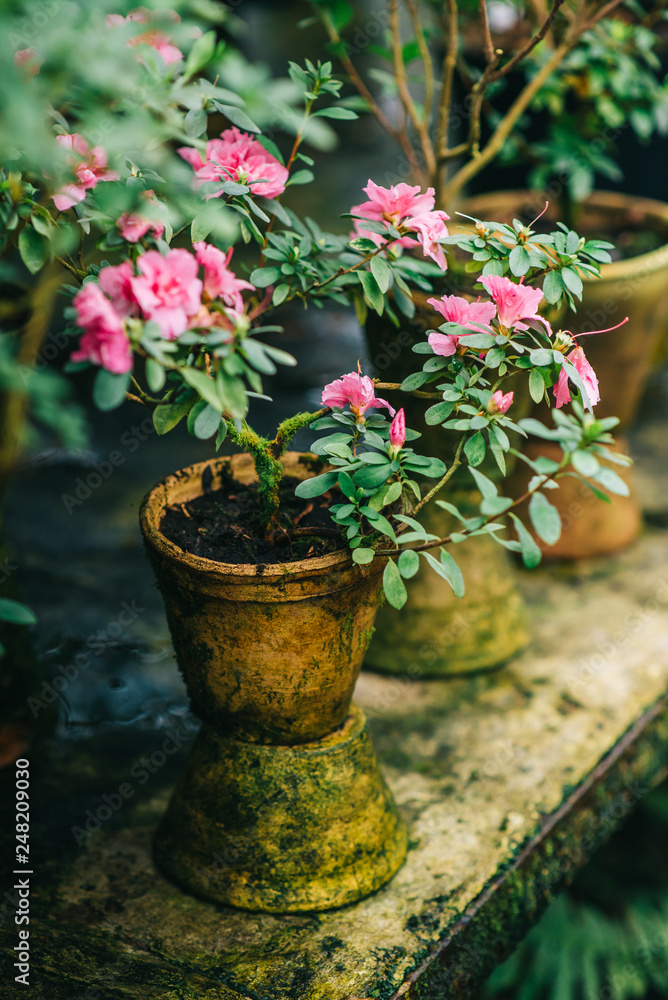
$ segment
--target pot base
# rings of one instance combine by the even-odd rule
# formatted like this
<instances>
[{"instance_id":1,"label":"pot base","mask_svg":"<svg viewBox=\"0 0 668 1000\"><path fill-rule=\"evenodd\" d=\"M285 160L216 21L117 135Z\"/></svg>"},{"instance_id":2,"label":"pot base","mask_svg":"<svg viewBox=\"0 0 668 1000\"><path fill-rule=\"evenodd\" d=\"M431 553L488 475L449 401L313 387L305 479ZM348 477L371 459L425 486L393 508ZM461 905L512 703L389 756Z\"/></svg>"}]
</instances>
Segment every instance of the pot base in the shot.
<instances>
[{"instance_id":1,"label":"pot base","mask_svg":"<svg viewBox=\"0 0 668 1000\"><path fill-rule=\"evenodd\" d=\"M354 705L340 730L320 740L297 746L278 746L244 743L221 736L205 724L196 741L185 770L154 840L154 856L159 868L181 886L207 899L244 909L283 913L322 910L353 903L381 887L394 875L405 858L408 835L380 771L361 710Z\"/></svg>"}]
</instances>

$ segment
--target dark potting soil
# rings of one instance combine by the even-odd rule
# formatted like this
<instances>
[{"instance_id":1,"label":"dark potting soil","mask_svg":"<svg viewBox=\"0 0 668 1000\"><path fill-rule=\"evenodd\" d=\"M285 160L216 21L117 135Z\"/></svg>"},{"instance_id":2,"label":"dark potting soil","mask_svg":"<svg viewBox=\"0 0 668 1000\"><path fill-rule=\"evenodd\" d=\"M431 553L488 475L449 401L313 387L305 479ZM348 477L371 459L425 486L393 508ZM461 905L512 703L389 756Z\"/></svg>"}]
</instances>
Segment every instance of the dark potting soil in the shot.
<instances>
[{"instance_id":1,"label":"dark potting soil","mask_svg":"<svg viewBox=\"0 0 668 1000\"><path fill-rule=\"evenodd\" d=\"M311 500L301 500L293 494L299 479L287 477L282 481L280 489L279 527L268 541L265 537L259 514L257 483L243 485L230 477L223 487L206 493L184 504L166 508L159 527L165 536L185 552L216 561L231 564L276 564L323 555L344 547L342 532L335 527L328 510L329 505L342 498L333 496L333 491Z\"/></svg>"}]
</instances>

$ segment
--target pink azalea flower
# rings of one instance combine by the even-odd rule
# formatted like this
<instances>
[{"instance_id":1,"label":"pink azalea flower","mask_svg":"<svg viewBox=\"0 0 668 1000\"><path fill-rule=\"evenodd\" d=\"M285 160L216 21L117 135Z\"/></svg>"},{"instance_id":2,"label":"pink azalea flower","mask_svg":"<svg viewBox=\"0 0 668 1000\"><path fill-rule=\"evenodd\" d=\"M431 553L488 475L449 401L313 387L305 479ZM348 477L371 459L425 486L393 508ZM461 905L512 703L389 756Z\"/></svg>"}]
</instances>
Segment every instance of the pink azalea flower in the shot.
<instances>
[{"instance_id":1,"label":"pink azalea flower","mask_svg":"<svg viewBox=\"0 0 668 1000\"><path fill-rule=\"evenodd\" d=\"M164 232L164 224L139 212L134 213L125 212L118 219L116 224L123 238L131 243L136 243L150 231L152 231L156 239L160 239ZM142 195L145 201L154 206L159 207L159 204L153 196L154 192L147 189Z\"/></svg>"},{"instance_id":2,"label":"pink azalea flower","mask_svg":"<svg viewBox=\"0 0 668 1000\"><path fill-rule=\"evenodd\" d=\"M406 439L406 426L404 409L400 408L397 412L391 424L389 432L389 439L391 447L395 454L403 447Z\"/></svg>"},{"instance_id":3,"label":"pink azalea flower","mask_svg":"<svg viewBox=\"0 0 668 1000\"><path fill-rule=\"evenodd\" d=\"M385 189L370 180L363 190L368 195L369 200L351 208L351 213L376 222L386 222L398 228L406 219L431 213L434 208L434 189L429 187L425 193L421 193L420 186L412 186L403 182ZM365 229L364 224L360 219L354 219L355 234L371 239L379 247L386 241L381 235ZM400 239L394 240L391 245L407 246L418 246L417 241L410 237L405 236Z\"/></svg>"},{"instance_id":4,"label":"pink azalea flower","mask_svg":"<svg viewBox=\"0 0 668 1000\"><path fill-rule=\"evenodd\" d=\"M248 185L253 194L271 198L277 198L285 189L289 174L287 168L268 152L256 138L234 127L223 131L219 139L212 139L207 142L206 159L202 159L200 153L192 147L180 147L178 152L194 169L197 186L209 181L224 181L231 180ZM206 199L221 196L222 192L206 195Z\"/></svg>"},{"instance_id":5,"label":"pink azalea flower","mask_svg":"<svg viewBox=\"0 0 668 1000\"><path fill-rule=\"evenodd\" d=\"M488 327L496 314L496 306L491 302L470 302L461 296L453 295L447 295L439 299L431 298L427 300L432 307L444 317L446 321L456 323L474 332L480 332L480 326Z\"/></svg>"},{"instance_id":6,"label":"pink azalea flower","mask_svg":"<svg viewBox=\"0 0 668 1000\"><path fill-rule=\"evenodd\" d=\"M581 347L576 347L565 357L573 364L585 385L587 398L582 400L584 406L591 411L600 400L598 381L595 372L586 358L584 351ZM554 391L557 409L571 401L571 397L568 385L570 376L566 368L562 366Z\"/></svg>"},{"instance_id":7,"label":"pink azalea flower","mask_svg":"<svg viewBox=\"0 0 668 1000\"><path fill-rule=\"evenodd\" d=\"M129 40L128 45L134 47L142 43L148 45L157 51L167 65L174 63L183 59L183 55L179 49L171 43L169 36L157 29L151 29ZM151 11L144 8L137 8L125 17L119 14L111 14L107 16L106 22L109 27L115 27L133 22L145 24L150 24ZM181 20L175 12L171 12L174 19Z\"/></svg>"},{"instance_id":8,"label":"pink azalea flower","mask_svg":"<svg viewBox=\"0 0 668 1000\"><path fill-rule=\"evenodd\" d=\"M430 256L444 271L448 268L443 247L439 241L448 236L448 230L444 222L450 218L445 212L438 210L429 212L409 218L404 223L405 227L418 234L418 239L422 246L425 256Z\"/></svg>"},{"instance_id":9,"label":"pink azalea flower","mask_svg":"<svg viewBox=\"0 0 668 1000\"><path fill-rule=\"evenodd\" d=\"M330 383L324 389L322 395L323 404L330 407L343 409L348 404L352 413L362 422L367 409L386 407L393 417L395 413L394 408L385 400L375 396L373 381L367 376L363 376L359 373L350 373Z\"/></svg>"},{"instance_id":10,"label":"pink azalea flower","mask_svg":"<svg viewBox=\"0 0 668 1000\"><path fill-rule=\"evenodd\" d=\"M144 317L159 324L163 337L169 340L177 339L189 326L189 317L196 315L200 309L203 286L202 281L197 277L198 265L194 256L184 249L171 250L163 257L158 251L150 250L140 256L136 264L140 275L131 279L132 294L141 308Z\"/></svg>"},{"instance_id":11,"label":"pink azalea flower","mask_svg":"<svg viewBox=\"0 0 668 1000\"><path fill-rule=\"evenodd\" d=\"M133 364L132 351L120 317L97 283L88 281L74 298L77 323L84 331L78 348L71 356L72 361L81 361L86 360L101 366L114 374L121 374L131 370Z\"/></svg>"},{"instance_id":12,"label":"pink azalea flower","mask_svg":"<svg viewBox=\"0 0 668 1000\"><path fill-rule=\"evenodd\" d=\"M69 162L77 179L77 183L66 185L52 198L58 211L64 211L83 201L87 190L93 189L99 181L119 180L119 174L109 169L106 151L100 146L90 148L85 139L78 133L56 136L56 142L65 149L70 150L73 155L69 158Z\"/></svg>"},{"instance_id":13,"label":"pink azalea flower","mask_svg":"<svg viewBox=\"0 0 668 1000\"><path fill-rule=\"evenodd\" d=\"M99 271L98 282L101 289L109 298L115 310L120 317L125 317L136 311L138 304L133 291L134 272L132 264L128 259L121 264L106 266Z\"/></svg>"},{"instance_id":14,"label":"pink azalea flower","mask_svg":"<svg viewBox=\"0 0 668 1000\"><path fill-rule=\"evenodd\" d=\"M28 76L34 76L38 74L44 58L36 52L32 47L28 48L17 50L14 55L14 64L18 67L22 67Z\"/></svg>"},{"instance_id":15,"label":"pink azalea flower","mask_svg":"<svg viewBox=\"0 0 668 1000\"><path fill-rule=\"evenodd\" d=\"M487 404L486 410L490 414L505 414L512 404L514 395L513 390L505 394L500 389L493 393Z\"/></svg>"},{"instance_id":16,"label":"pink azalea flower","mask_svg":"<svg viewBox=\"0 0 668 1000\"><path fill-rule=\"evenodd\" d=\"M204 285L204 292L211 300L221 298L225 304L239 312L243 311L244 304L241 293L243 289L254 290L254 286L249 282L239 278L228 268L233 252L231 246L226 255L216 247L202 241L193 244L199 264L204 267L205 272Z\"/></svg>"},{"instance_id":17,"label":"pink azalea flower","mask_svg":"<svg viewBox=\"0 0 668 1000\"><path fill-rule=\"evenodd\" d=\"M452 356L456 353L459 337L458 335L454 335L444 334L433 331L428 336L428 342L435 354L446 357Z\"/></svg>"},{"instance_id":18,"label":"pink azalea flower","mask_svg":"<svg viewBox=\"0 0 668 1000\"><path fill-rule=\"evenodd\" d=\"M494 276L489 276L479 279L496 304L499 327L506 331L517 330L528 330L527 325L521 321L528 319L542 322L551 334L549 323L536 313L543 296L542 290L521 284L516 284L506 277Z\"/></svg>"}]
</instances>

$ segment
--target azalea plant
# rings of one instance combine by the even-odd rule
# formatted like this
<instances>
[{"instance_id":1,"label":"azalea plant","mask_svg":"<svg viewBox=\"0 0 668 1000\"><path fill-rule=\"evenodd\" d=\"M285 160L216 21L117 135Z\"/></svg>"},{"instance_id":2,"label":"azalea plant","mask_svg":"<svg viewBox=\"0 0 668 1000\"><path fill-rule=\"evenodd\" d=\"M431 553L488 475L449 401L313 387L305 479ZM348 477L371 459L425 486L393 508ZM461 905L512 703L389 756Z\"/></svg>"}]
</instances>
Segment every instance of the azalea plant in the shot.
<instances>
[{"instance_id":1,"label":"azalea plant","mask_svg":"<svg viewBox=\"0 0 668 1000\"><path fill-rule=\"evenodd\" d=\"M463 578L447 546L485 532L533 566L540 560L540 549L513 509L527 500L535 532L549 544L559 536L559 514L546 496L563 474L584 478L595 492L627 492L623 481L604 463L625 461L608 450L614 419L596 420L597 380L578 341L567 331L553 329L540 304L578 301L582 275L595 276L610 244L586 240L564 227L538 237L530 227L469 219L450 235L446 210L435 207L435 188L401 183L385 187L370 180L359 203L350 207L348 233L330 234L283 203L286 188L314 180L303 144L311 119L357 117L339 102L340 82L333 77L331 63L290 64L290 78L302 92L303 115L287 157L242 108L205 78L219 56L215 33L198 35L184 54L178 18L141 9L124 18L113 13L104 24L108 43L146 76L146 92L170 93L170 103L148 102L154 131L174 143L167 180L152 167L154 148L116 154L89 135L74 98L50 115L52 159L49 167L20 147L2 173L3 210L8 238L33 274L53 262L63 267L73 343L69 371L96 368L92 397L100 408L110 411L127 399L151 408L157 433L164 435L184 419L191 434L221 446L226 437L254 458L263 531L270 543L295 527L281 517L282 458L296 432L308 427L319 434L312 447L323 467L295 490L305 500L328 493L337 546L349 546L355 564L385 558L384 589L390 604L400 608L407 598L403 580L414 576L422 558L461 595ZM262 380L295 359L262 337L276 330L282 304L297 301L318 307L328 298L395 317L413 315L412 288L430 291L454 252L470 256L470 270L479 274L480 294L467 298L451 295L429 299L444 321L413 348L424 364L401 382L380 382L357 370L323 387L321 409L284 419L271 439L258 435L249 422L249 409L266 399ZM530 433L561 445L562 461L526 459L534 473L524 497L505 498L482 467L488 454L503 473L506 457ZM416 451L420 436L379 392L402 390L425 401L425 421L455 433L457 444L449 463ZM532 398L554 404L555 425L548 428L535 419L514 419L512 378L527 379ZM467 466L481 497L477 516L463 515L443 490L458 467ZM15 71L23 87L37 99L48 63L36 50L17 52ZM420 512L432 500L460 522L450 536L438 538L421 527Z\"/></svg>"}]
</instances>

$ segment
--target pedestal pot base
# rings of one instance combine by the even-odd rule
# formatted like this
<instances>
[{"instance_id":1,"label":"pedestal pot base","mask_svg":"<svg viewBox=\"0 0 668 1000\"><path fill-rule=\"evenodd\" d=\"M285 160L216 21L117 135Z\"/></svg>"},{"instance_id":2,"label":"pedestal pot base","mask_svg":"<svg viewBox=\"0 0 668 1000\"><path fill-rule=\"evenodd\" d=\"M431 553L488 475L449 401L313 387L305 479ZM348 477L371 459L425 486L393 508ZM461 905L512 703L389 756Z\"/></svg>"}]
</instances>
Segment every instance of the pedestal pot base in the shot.
<instances>
[{"instance_id":1,"label":"pedestal pot base","mask_svg":"<svg viewBox=\"0 0 668 1000\"><path fill-rule=\"evenodd\" d=\"M383 778L370 741L363 712L354 705L345 722L334 734L298 747L246 743L221 736L205 723L195 744L187 766L155 837L154 852L158 867L179 885L205 898L244 909L274 912L295 912L327 909L353 903L381 887L398 870L406 854L407 832Z\"/></svg>"}]
</instances>

